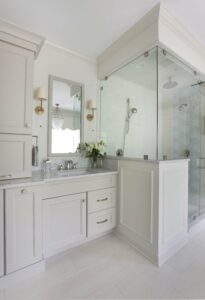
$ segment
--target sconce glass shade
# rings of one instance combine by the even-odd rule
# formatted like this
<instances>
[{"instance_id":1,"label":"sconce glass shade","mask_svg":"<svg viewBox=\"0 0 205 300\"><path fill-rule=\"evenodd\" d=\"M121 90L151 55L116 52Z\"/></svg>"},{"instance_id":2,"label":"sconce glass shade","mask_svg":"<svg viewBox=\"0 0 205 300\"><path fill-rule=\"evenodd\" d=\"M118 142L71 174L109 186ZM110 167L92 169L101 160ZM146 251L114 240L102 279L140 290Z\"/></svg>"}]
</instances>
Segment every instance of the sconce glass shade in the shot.
<instances>
[{"instance_id":1,"label":"sconce glass shade","mask_svg":"<svg viewBox=\"0 0 205 300\"><path fill-rule=\"evenodd\" d=\"M40 115L44 113L44 110L42 102L43 102L43 101L48 99L45 91L44 87L40 87L36 89L35 94L35 98L38 100L40 100L40 105L38 106L36 106L35 110L36 114Z\"/></svg>"},{"instance_id":2,"label":"sconce glass shade","mask_svg":"<svg viewBox=\"0 0 205 300\"><path fill-rule=\"evenodd\" d=\"M56 104L56 107L54 112L52 116L52 128L55 129L61 129L63 126L64 118L60 113L59 108L59 104Z\"/></svg>"},{"instance_id":3,"label":"sconce glass shade","mask_svg":"<svg viewBox=\"0 0 205 300\"><path fill-rule=\"evenodd\" d=\"M91 100L88 100L87 104L87 108L90 109L94 110L93 109L95 110L96 109L96 105L95 101Z\"/></svg>"},{"instance_id":4,"label":"sconce glass shade","mask_svg":"<svg viewBox=\"0 0 205 300\"><path fill-rule=\"evenodd\" d=\"M92 100L88 100L87 103L87 108L88 110L92 110L92 115L91 113L87 114L87 119L88 121L92 121L94 118L94 112L97 108L96 107L96 102Z\"/></svg>"},{"instance_id":5,"label":"sconce glass shade","mask_svg":"<svg viewBox=\"0 0 205 300\"><path fill-rule=\"evenodd\" d=\"M45 89L44 87L39 87L36 91L36 98L39 99L47 100L48 99L46 94Z\"/></svg>"}]
</instances>

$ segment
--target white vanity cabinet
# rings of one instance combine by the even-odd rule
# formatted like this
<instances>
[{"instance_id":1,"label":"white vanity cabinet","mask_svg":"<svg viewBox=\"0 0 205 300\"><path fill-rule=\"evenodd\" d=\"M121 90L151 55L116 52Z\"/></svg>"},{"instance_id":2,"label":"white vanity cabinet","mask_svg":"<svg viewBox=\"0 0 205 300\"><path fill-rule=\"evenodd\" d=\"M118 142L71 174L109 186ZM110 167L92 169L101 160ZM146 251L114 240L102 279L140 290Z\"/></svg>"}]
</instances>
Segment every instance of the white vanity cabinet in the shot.
<instances>
[{"instance_id":1,"label":"white vanity cabinet","mask_svg":"<svg viewBox=\"0 0 205 300\"><path fill-rule=\"evenodd\" d=\"M27 134L31 134L32 130L31 122L32 118L32 84L33 64L34 54L33 52L11 44L4 42L0 41L0 108L0 133Z\"/></svg>"},{"instance_id":2,"label":"white vanity cabinet","mask_svg":"<svg viewBox=\"0 0 205 300\"><path fill-rule=\"evenodd\" d=\"M30 187L5 189L5 240L6 244L5 251L5 258L6 274L8 274L21 269L42 260L42 224L41 203L42 205L40 187L38 186L32 186Z\"/></svg>"},{"instance_id":3,"label":"white vanity cabinet","mask_svg":"<svg viewBox=\"0 0 205 300\"><path fill-rule=\"evenodd\" d=\"M115 216L116 194L117 175L108 173L101 175L101 174L71 178L60 181L49 182L44 186L43 191L43 241L44 257L48 257L61 252L85 241L96 237L110 230L115 227Z\"/></svg>"},{"instance_id":4,"label":"white vanity cabinet","mask_svg":"<svg viewBox=\"0 0 205 300\"><path fill-rule=\"evenodd\" d=\"M0 276L1 278L4 274L4 213L3 196L3 190L0 190Z\"/></svg>"},{"instance_id":5,"label":"white vanity cabinet","mask_svg":"<svg viewBox=\"0 0 205 300\"><path fill-rule=\"evenodd\" d=\"M44 243L44 253L45 257L50 256L69 247L69 246L86 238L86 193L79 193L81 194L70 195L52 198L43 201Z\"/></svg>"}]
</instances>

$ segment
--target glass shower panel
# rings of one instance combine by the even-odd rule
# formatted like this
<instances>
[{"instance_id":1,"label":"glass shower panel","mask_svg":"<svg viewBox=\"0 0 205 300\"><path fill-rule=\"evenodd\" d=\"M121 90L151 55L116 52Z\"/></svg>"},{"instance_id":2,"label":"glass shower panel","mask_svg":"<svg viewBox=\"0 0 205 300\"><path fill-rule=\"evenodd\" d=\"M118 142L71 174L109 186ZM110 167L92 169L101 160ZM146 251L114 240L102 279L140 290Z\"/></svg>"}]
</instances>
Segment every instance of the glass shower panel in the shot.
<instances>
[{"instance_id":1,"label":"glass shower panel","mask_svg":"<svg viewBox=\"0 0 205 300\"><path fill-rule=\"evenodd\" d=\"M200 165L199 163L201 174L201 188L200 207L200 214L204 214L205 212L205 84L201 84L203 85L200 85L201 99L201 152Z\"/></svg>"},{"instance_id":2,"label":"glass shower panel","mask_svg":"<svg viewBox=\"0 0 205 300\"><path fill-rule=\"evenodd\" d=\"M159 131L158 143L159 159L175 159L190 158L189 169L189 219L191 220L195 218L199 215L199 211L201 191L201 171L198 166L198 162L201 155L201 102L200 89L199 85L195 85L198 79L190 69L177 59L166 52L159 48L158 59L158 114L158 133Z\"/></svg>"},{"instance_id":3,"label":"glass shower panel","mask_svg":"<svg viewBox=\"0 0 205 300\"><path fill-rule=\"evenodd\" d=\"M126 65L101 81L101 139L104 140L107 145L107 154L115 156L118 149L125 157L136 158L144 158L144 155L148 155L148 159L157 159L157 48L155 48Z\"/></svg>"}]
</instances>

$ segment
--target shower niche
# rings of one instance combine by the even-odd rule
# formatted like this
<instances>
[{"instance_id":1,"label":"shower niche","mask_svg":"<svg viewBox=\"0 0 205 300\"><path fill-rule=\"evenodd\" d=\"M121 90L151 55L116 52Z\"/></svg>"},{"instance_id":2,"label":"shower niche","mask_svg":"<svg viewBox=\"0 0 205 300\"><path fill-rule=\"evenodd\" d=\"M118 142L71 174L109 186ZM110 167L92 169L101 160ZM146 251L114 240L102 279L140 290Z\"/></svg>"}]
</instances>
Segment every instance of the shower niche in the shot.
<instances>
[{"instance_id":1,"label":"shower niche","mask_svg":"<svg viewBox=\"0 0 205 300\"><path fill-rule=\"evenodd\" d=\"M101 82L101 138L107 145L107 155L112 156L120 155L124 158L135 159L147 159L151 161L190 159L189 166L189 221L190 223L200 215L205 212L205 206L204 185L205 179L204 170L201 164L205 156L205 124L204 119L205 113L203 97L205 97L202 75L198 73L167 51L157 46L148 51L107 76Z\"/></svg>"}]
</instances>

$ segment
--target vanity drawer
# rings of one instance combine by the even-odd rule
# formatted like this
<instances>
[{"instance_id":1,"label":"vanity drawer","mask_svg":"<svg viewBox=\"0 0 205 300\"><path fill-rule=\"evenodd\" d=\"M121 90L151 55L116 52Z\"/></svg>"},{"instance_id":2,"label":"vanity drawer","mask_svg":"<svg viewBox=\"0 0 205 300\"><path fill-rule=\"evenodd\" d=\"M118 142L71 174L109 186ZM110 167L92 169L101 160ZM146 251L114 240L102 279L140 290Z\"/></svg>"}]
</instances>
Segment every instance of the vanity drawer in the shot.
<instances>
[{"instance_id":1,"label":"vanity drawer","mask_svg":"<svg viewBox=\"0 0 205 300\"><path fill-rule=\"evenodd\" d=\"M88 237L90 237L101 233L111 229L115 227L116 223L115 210L115 208L111 208L103 211L93 213L88 215Z\"/></svg>"},{"instance_id":2,"label":"vanity drawer","mask_svg":"<svg viewBox=\"0 0 205 300\"><path fill-rule=\"evenodd\" d=\"M107 209L115 206L116 200L116 189L114 188L111 188L107 189L99 190L88 192L88 213L95 212L101 210Z\"/></svg>"}]
</instances>

